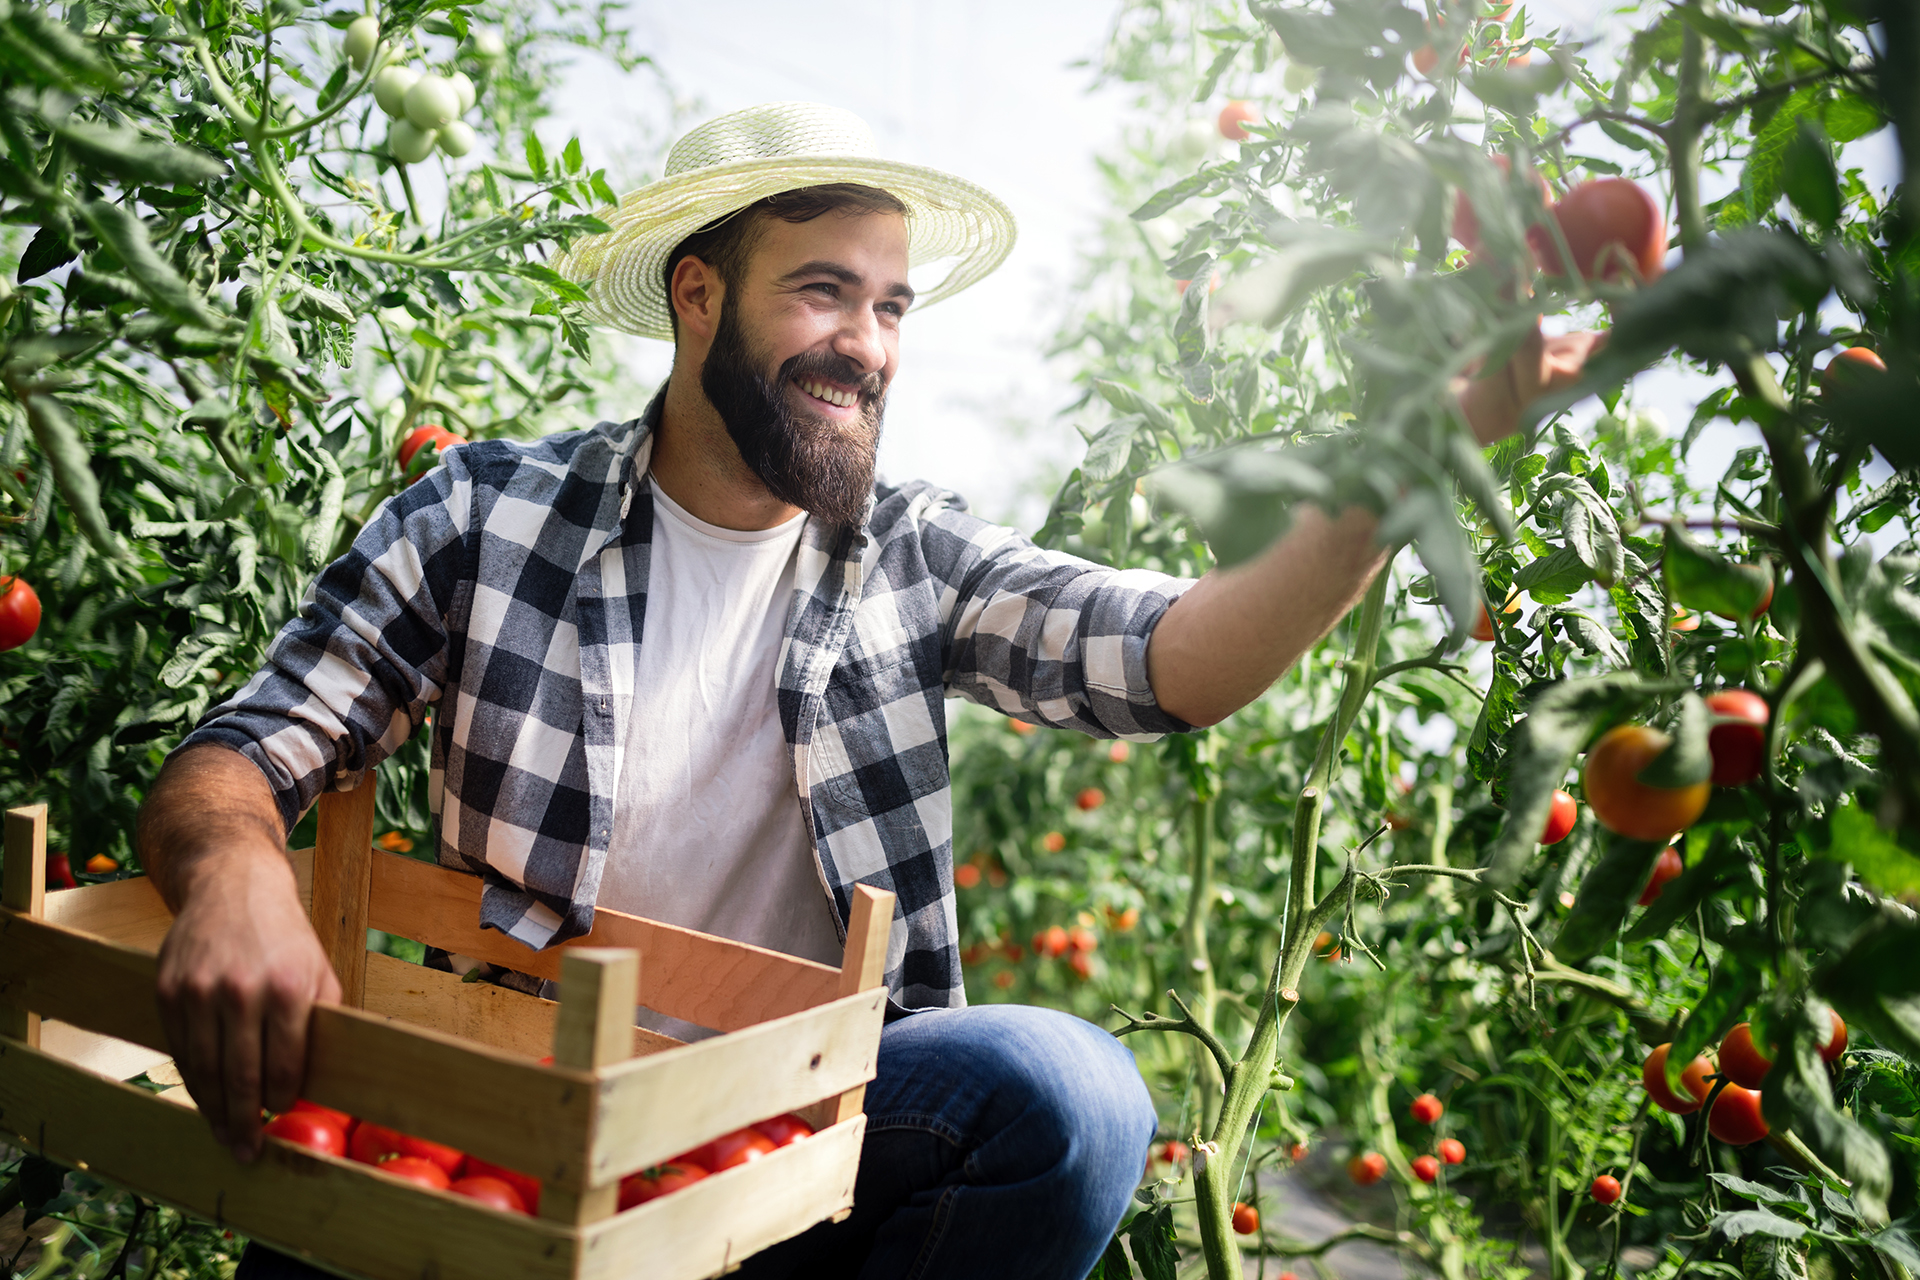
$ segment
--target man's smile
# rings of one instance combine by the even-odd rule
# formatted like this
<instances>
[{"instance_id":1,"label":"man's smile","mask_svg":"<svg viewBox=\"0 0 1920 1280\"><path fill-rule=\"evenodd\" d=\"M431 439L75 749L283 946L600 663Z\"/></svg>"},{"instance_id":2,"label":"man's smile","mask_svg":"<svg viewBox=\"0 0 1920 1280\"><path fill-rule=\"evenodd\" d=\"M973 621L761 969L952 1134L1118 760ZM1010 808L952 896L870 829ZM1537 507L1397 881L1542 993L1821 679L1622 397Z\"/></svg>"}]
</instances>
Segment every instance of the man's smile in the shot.
<instances>
[{"instance_id":1,"label":"man's smile","mask_svg":"<svg viewBox=\"0 0 1920 1280\"><path fill-rule=\"evenodd\" d=\"M825 416L836 418L850 416L857 412L861 398L859 389L810 376L792 378L792 384L804 395L816 403L814 407L825 411Z\"/></svg>"}]
</instances>

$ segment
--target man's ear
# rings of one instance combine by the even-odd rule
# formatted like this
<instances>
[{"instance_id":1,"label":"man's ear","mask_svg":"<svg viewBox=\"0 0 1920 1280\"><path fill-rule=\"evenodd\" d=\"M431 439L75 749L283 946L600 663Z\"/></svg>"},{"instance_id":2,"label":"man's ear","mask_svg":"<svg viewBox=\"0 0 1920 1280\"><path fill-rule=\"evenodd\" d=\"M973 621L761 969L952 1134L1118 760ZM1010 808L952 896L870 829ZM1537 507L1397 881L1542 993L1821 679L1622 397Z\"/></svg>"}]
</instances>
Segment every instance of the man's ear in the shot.
<instances>
[{"instance_id":1,"label":"man's ear","mask_svg":"<svg viewBox=\"0 0 1920 1280\"><path fill-rule=\"evenodd\" d=\"M679 259L670 281L669 300L683 334L695 337L703 343L711 341L717 328L721 305L724 299L725 285L715 270L701 259L690 255Z\"/></svg>"}]
</instances>

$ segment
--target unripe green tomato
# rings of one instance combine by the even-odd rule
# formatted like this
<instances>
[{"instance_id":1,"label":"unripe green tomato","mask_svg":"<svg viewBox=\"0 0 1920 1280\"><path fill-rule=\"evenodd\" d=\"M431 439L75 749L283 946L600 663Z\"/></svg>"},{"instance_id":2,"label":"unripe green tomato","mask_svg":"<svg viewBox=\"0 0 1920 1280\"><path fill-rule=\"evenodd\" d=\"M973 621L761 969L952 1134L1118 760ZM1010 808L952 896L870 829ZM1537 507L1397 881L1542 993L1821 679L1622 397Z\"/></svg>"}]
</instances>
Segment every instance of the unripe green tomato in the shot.
<instances>
[{"instance_id":1,"label":"unripe green tomato","mask_svg":"<svg viewBox=\"0 0 1920 1280\"><path fill-rule=\"evenodd\" d=\"M472 40L476 54L482 58L491 61L504 57L507 51L505 39L495 30L484 29L473 34Z\"/></svg>"},{"instance_id":2,"label":"unripe green tomato","mask_svg":"<svg viewBox=\"0 0 1920 1280\"><path fill-rule=\"evenodd\" d=\"M408 119L403 118L395 121L390 127L388 139L388 149L395 159L405 164L417 163L426 159L434 148L438 134L436 130L419 128Z\"/></svg>"},{"instance_id":3,"label":"unripe green tomato","mask_svg":"<svg viewBox=\"0 0 1920 1280\"><path fill-rule=\"evenodd\" d=\"M1289 92L1300 93L1314 86L1317 82L1319 74L1318 68L1297 62L1290 62L1283 73L1284 88Z\"/></svg>"},{"instance_id":4,"label":"unripe green tomato","mask_svg":"<svg viewBox=\"0 0 1920 1280\"><path fill-rule=\"evenodd\" d=\"M473 108L477 100L476 88L470 78L463 72L455 72L447 78L455 90L459 105L458 114L463 115Z\"/></svg>"},{"instance_id":5,"label":"unripe green tomato","mask_svg":"<svg viewBox=\"0 0 1920 1280\"><path fill-rule=\"evenodd\" d=\"M362 16L354 20L347 28L343 43L343 51L353 69L358 72L366 69L377 47L380 29L378 21L374 16Z\"/></svg>"},{"instance_id":6,"label":"unripe green tomato","mask_svg":"<svg viewBox=\"0 0 1920 1280\"><path fill-rule=\"evenodd\" d=\"M475 144L476 138L474 130L462 121L455 120L439 131L437 144L443 153L451 157L460 157L469 153Z\"/></svg>"},{"instance_id":7,"label":"unripe green tomato","mask_svg":"<svg viewBox=\"0 0 1920 1280\"><path fill-rule=\"evenodd\" d=\"M436 130L451 122L460 114L458 93L453 84L444 77L433 74L422 75L407 91L404 100L405 117L421 130Z\"/></svg>"},{"instance_id":8,"label":"unripe green tomato","mask_svg":"<svg viewBox=\"0 0 1920 1280\"><path fill-rule=\"evenodd\" d=\"M420 73L404 66L395 65L383 69L374 81L374 94L377 104L389 117L397 119L403 115L406 94L420 78Z\"/></svg>"}]
</instances>

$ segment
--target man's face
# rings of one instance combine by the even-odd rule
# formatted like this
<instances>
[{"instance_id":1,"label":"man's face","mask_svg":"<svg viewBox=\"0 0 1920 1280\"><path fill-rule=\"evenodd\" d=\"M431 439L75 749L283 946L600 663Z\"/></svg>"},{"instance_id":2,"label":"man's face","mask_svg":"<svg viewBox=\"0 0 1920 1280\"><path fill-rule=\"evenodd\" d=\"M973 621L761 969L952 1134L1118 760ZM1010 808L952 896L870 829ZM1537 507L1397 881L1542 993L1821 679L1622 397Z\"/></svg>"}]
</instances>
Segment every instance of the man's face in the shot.
<instances>
[{"instance_id":1,"label":"man's face","mask_svg":"<svg viewBox=\"0 0 1920 1280\"><path fill-rule=\"evenodd\" d=\"M776 497L831 523L850 527L860 522L871 490L886 393L897 367L899 324L913 296L906 283L908 257L905 221L895 215L832 212L802 224L768 219L739 283L728 291L700 381L746 463Z\"/></svg>"}]
</instances>

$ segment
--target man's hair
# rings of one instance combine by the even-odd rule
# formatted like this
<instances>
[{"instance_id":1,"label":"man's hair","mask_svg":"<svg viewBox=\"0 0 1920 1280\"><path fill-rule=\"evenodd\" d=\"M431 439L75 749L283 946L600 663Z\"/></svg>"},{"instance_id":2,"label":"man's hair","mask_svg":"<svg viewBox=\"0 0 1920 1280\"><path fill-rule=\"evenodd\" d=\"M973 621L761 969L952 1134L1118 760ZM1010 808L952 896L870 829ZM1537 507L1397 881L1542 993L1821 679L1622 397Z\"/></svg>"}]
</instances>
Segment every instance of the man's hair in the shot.
<instances>
[{"instance_id":1,"label":"man's hair","mask_svg":"<svg viewBox=\"0 0 1920 1280\"><path fill-rule=\"evenodd\" d=\"M764 224L770 217L797 224L811 221L831 212L854 215L884 213L906 216L909 208L899 199L881 188L849 183L834 183L794 189L768 196L707 225L682 240L670 253L664 266L664 281L669 301L669 315L676 337L678 321L671 302L672 278L679 262L686 257L696 257L715 271L729 290L735 289L762 234Z\"/></svg>"}]
</instances>

